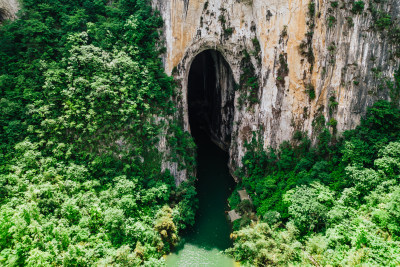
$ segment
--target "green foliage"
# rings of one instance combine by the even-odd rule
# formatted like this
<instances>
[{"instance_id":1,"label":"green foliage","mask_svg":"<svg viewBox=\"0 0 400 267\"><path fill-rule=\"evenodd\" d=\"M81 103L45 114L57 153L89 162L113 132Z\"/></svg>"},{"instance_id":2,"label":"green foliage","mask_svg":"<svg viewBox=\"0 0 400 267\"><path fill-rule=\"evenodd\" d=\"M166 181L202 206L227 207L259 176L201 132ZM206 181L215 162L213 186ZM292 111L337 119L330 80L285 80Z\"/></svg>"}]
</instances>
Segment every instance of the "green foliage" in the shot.
<instances>
[{"instance_id":1,"label":"green foliage","mask_svg":"<svg viewBox=\"0 0 400 267\"><path fill-rule=\"evenodd\" d=\"M328 48L328 50L330 53L334 53L336 49L336 47L333 42Z\"/></svg>"},{"instance_id":2,"label":"green foliage","mask_svg":"<svg viewBox=\"0 0 400 267\"><path fill-rule=\"evenodd\" d=\"M361 14L364 10L365 5L364 1L355 1L354 3L353 1L353 6L351 10L352 13L355 14Z\"/></svg>"},{"instance_id":3,"label":"green foliage","mask_svg":"<svg viewBox=\"0 0 400 267\"><path fill-rule=\"evenodd\" d=\"M260 63L261 65L261 59L262 61L261 54L261 46L259 42L258 38L254 38L253 37L252 42L254 49L252 52L252 54L257 60L259 65Z\"/></svg>"},{"instance_id":4,"label":"green foliage","mask_svg":"<svg viewBox=\"0 0 400 267\"><path fill-rule=\"evenodd\" d=\"M140 177L115 176L109 183L102 186L97 178L92 176L86 166L58 160L53 157L46 157L38 150L38 146L28 141L18 144L16 148L18 155L14 160L11 173L1 176L2 186L7 185L4 194L8 197L2 198L2 206L0 214L0 225L2 232L0 239L0 249L2 253L2 263L8 265L15 261L19 264L37 262L40 254L42 262L46 258L46 264L85 265L92 265L110 257L116 257L118 249L123 245L133 248L138 241L149 244L139 262L149 259L158 255L156 249L152 244L157 245L160 252L169 250L163 248L160 235L152 229L153 221L148 219L155 216L155 212L162 209L162 205L169 199L171 184L171 177L166 176L158 181L156 186L148 187ZM158 229L157 222L154 227ZM133 252L132 257L137 258Z\"/></svg>"},{"instance_id":5,"label":"green foliage","mask_svg":"<svg viewBox=\"0 0 400 267\"><path fill-rule=\"evenodd\" d=\"M336 119L332 118L328 121L330 122L327 124L333 128L333 132L336 133L336 128L338 123Z\"/></svg>"},{"instance_id":6,"label":"green foliage","mask_svg":"<svg viewBox=\"0 0 400 267\"><path fill-rule=\"evenodd\" d=\"M242 106L246 102L252 105L258 103L258 95L259 87L258 78L256 75L254 66L251 60L250 55L247 51L243 51L244 56L241 62L241 68L243 73L240 78L240 89L242 92L241 97L239 100L239 105ZM255 42L255 49L259 48Z\"/></svg>"},{"instance_id":7,"label":"green foliage","mask_svg":"<svg viewBox=\"0 0 400 267\"><path fill-rule=\"evenodd\" d=\"M347 25L348 23L349 27L353 27L354 25L353 18L349 16L350 17L346 17Z\"/></svg>"},{"instance_id":8,"label":"green foliage","mask_svg":"<svg viewBox=\"0 0 400 267\"><path fill-rule=\"evenodd\" d=\"M178 235L177 228L173 220L173 218L172 214L173 210L169 207L164 205L163 209L160 210L157 215L156 214L157 219L154 226L155 230L160 234L164 242L165 240L164 244L170 245L174 245L178 240L177 233Z\"/></svg>"},{"instance_id":9,"label":"green foliage","mask_svg":"<svg viewBox=\"0 0 400 267\"><path fill-rule=\"evenodd\" d=\"M327 20L328 24L328 28L331 28L335 25L337 20L336 17L335 17L331 15L330 15Z\"/></svg>"},{"instance_id":10,"label":"green foliage","mask_svg":"<svg viewBox=\"0 0 400 267\"><path fill-rule=\"evenodd\" d=\"M236 187L234 191L234 193L232 193L228 199L229 206L233 209L235 209L240 202L241 202L239 194L237 191L242 189L241 188Z\"/></svg>"},{"instance_id":11,"label":"green foliage","mask_svg":"<svg viewBox=\"0 0 400 267\"><path fill-rule=\"evenodd\" d=\"M315 15L315 3L314 1L310 1L310 3L308 5L308 16L310 17L314 17Z\"/></svg>"},{"instance_id":12,"label":"green foliage","mask_svg":"<svg viewBox=\"0 0 400 267\"><path fill-rule=\"evenodd\" d=\"M329 114L332 115L332 114L337 107L338 105L338 101L337 103L336 98L335 96L331 96L329 99L328 107L329 109Z\"/></svg>"},{"instance_id":13,"label":"green foliage","mask_svg":"<svg viewBox=\"0 0 400 267\"><path fill-rule=\"evenodd\" d=\"M314 64L314 56L312 42L313 37L314 33L315 23L315 14L316 10L315 9L316 5L314 1L310 1L308 5L308 10L307 15L308 19L307 22L308 30L306 34L306 40L302 41L299 47L300 55L305 56L310 64L310 71L312 71Z\"/></svg>"},{"instance_id":14,"label":"green foliage","mask_svg":"<svg viewBox=\"0 0 400 267\"><path fill-rule=\"evenodd\" d=\"M220 15L218 18L218 20L221 24L225 24L226 23L226 19L224 15Z\"/></svg>"},{"instance_id":15,"label":"green foliage","mask_svg":"<svg viewBox=\"0 0 400 267\"><path fill-rule=\"evenodd\" d=\"M303 232L316 231L325 227L327 213L331 207L334 199L334 195L328 187L322 185L318 182L314 182L308 186L303 185L288 191L284 196L284 200L289 203L289 213L298 229Z\"/></svg>"},{"instance_id":16,"label":"green foliage","mask_svg":"<svg viewBox=\"0 0 400 267\"><path fill-rule=\"evenodd\" d=\"M224 35L227 37L231 36L233 33L234 29L231 27L227 28L225 28L224 31Z\"/></svg>"},{"instance_id":17,"label":"green foliage","mask_svg":"<svg viewBox=\"0 0 400 267\"><path fill-rule=\"evenodd\" d=\"M253 207L250 201L248 200L244 200L240 202L237 206L237 210L242 214L248 213L252 211Z\"/></svg>"},{"instance_id":18,"label":"green foliage","mask_svg":"<svg viewBox=\"0 0 400 267\"><path fill-rule=\"evenodd\" d=\"M325 126L326 121L325 117L321 114L317 116L316 116L313 121L312 124L313 128L315 131L315 132L319 133Z\"/></svg>"},{"instance_id":19,"label":"green foliage","mask_svg":"<svg viewBox=\"0 0 400 267\"><path fill-rule=\"evenodd\" d=\"M380 2L375 1L377 4L370 2L369 9L371 12L373 18L372 29L379 32L383 38L387 40L393 47L393 49L388 51L393 57L400 58L400 48L398 44L400 43L400 28L397 21L395 17L391 17L393 16L387 12L381 7L379 7Z\"/></svg>"},{"instance_id":20,"label":"green foliage","mask_svg":"<svg viewBox=\"0 0 400 267\"><path fill-rule=\"evenodd\" d=\"M19 266L47 266L54 265L77 266L135 266L142 265L159 266L163 264L162 256L178 241L178 231L193 223L196 205L194 183L189 181L177 187L171 174L161 168L161 161L169 156L171 160L180 162L181 169L194 166L194 143L190 136L174 120L166 119L177 113L172 100L175 90L173 80L164 73L159 56L163 51L158 37L162 21L145 0L96 1L53 1L49 3L39 3L33 0L25 0L18 20L0 27L0 154L0 265ZM170 141L171 153L165 156L155 148L160 139L165 137Z\"/></svg>"},{"instance_id":21,"label":"green foliage","mask_svg":"<svg viewBox=\"0 0 400 267\"><path fill-rule=\"evenodd\" d=\"M284 265L299 258L301 253L301 243L296 240L296 236L298 235L298 230L291 224L287 224L287 230L279 231L276 226L272 227L265 223L261 223L251 227L247 227L232 234L235 243L233 248L227 250L227 253L233 256L237 260L257 266L275 266Z\"/></svg>"},{"instance_id":22,"label":"green foliage","mask_svg":"<svg viewBox=\"0 0 400 267\"><path fill-rule=\"evenodd\" d=\"M287 62L287 55L286 53L283 53L279 54L279 67L277 71L277 85L283 86L285 85L285 81L284 79L289 73L289 68Z\"/></svg>"},{"instance_id":23,"label":"green foliage","mask_svg":"<svg viewBox=\"0 0 400 267\"><path fill-rule=\"evenodd\" d=\"M253 201L261 222L242 229L233 234L234 247L226 251L237 259L251 265L280 265L280 259L284 259L284 264L305 266L309 265L360 266L394 266L400 264L400 209L398 204L400 199L400 110L387 101L378 101L367 111L367 115L356 129L342 133L343 137L339 139L333 138L328 130L322 126L316 145L312 148L301 132L295 132L291 143L285 142L276 150L265 151L260 140L254 135L252 142L246 146L247 152L243 158L243 167L239 174L242 178L241 186L245 186ZM288 251L280 250L280 238L283 234L291 242L285 243ZM290 235L292 229L296 229L294 235ZM332 119L328 125L334 126Z\"/></svg>"},{"instance_id":24,"label":"green foliage","mask_svg":"<svg viewBox=\"0 0 400 267\"><path fill-rule=\"evenodd\" d=\"M399 68L396 72L395 70L394 81L395 82L389 82L388 86L390 90L390 96L392 104L396 107L398 107L400 103L400 66Z\"/></svg>"},{"instance_id":25,"label":"green foliage","mask_svg":"<svg viewBox=\"0 0 400 267\"><path fill-rule=\"evenodd\" d=\"M171 160L178 163L179 170L186 169L192 169L196 166L195 153L196 145L190 134L182 129L184 127L177 122L177 121L169 122L169 131L167 139L169 145L173 148L170 154Z\"/></svg>"},{"instance_id":26,"label":"green foliage","mask_svg":"<svg viewBox=\"0 0 400 267\"><path fill-rule=\"evenodd\" d=\"M288 37L288 27L289 26L285 25L282 31L280 36L281 38L285 38Z\"/></svg>"},{"instance_id":27,"label":"green foliage","mask_svg":"<svg viewBox=\"0 0 400 267\"><path fill-rule=\"evenodd\" d=\"M379 13L376 20L374 25L378 30L382 30L389 29L392 23L392 19L391 15L383 12L379 12Z\"/></svg>"}]
</instances>

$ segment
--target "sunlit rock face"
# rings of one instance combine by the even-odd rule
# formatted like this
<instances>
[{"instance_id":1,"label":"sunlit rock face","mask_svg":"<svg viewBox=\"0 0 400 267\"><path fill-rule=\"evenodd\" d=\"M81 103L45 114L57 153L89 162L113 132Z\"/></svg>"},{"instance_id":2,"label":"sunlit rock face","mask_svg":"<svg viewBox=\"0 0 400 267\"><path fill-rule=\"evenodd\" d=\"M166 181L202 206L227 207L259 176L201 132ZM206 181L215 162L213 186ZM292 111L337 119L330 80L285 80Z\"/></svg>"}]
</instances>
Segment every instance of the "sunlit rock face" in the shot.
<instances>
[{"instance_id":1,"label":"sunlit rock face","mask_svg":"<svg viewBox=\"0 0 400 267\"><path fill-rule=\"evenodd\" d=\"M241 165L241 159L245 152L244 143L251 138L253 132L257 132L263 141L265 148L278 146L282 141L291 139L294 132L298 130L305 132L314 140L325 124L331 131L339 134L344 130L354 128L359 122L368 107L378 100L390 98L390 89L383 85L385 79L393 79L393 75L399 64L399 59L395 56L396 44L390 41L382 31L373 29L374 19L367 0L362 11L353 10L353 0L337 1L338 5L326 0L313 1L303 0L153 0L153 6L160 11L165 21L164 37L167 50L164 59L166 73L173 75L179 84L181 96L178 100L186 130L190 130L188 111L188 78L192 63L198 54L205 50L212 49L220 52L230 66L236 85L234 100L234 112L233 127L229 149L231 170ZM400 0L390 0L379 7L394 18L399 18ZM256 83L248 77L256 77Z\"/></svg>"},{"instance_id":2,"label":"sunlit rock face","mask_svg":"<svg viewBox=\"0 0 400 267\"><path fill-rule=\"evenodd\" d=\"M10 19L14 19L16 18L16 14L19 9L19 4L18 0L0 0L0 24L4 21Z\"/></svg>"},{"instance_id":3,"label":"sunlit rock face","mask_svg":"<svg viewBox=\"0 0 400 267\"><path fill-rule=\"evenodd\" d=\"M385 2L378 5L380 12L389 14L398 26L400 18L400 0L376 1L365 1L362 10L355 10L353 0L203 0L152 0L153 7L159 10L164 20L163 36L167 50L163 58L165 70L176 79L180 95L175 99L180 109L179 119L183 120L185 129L190 131L188 96L189 74L196 56L207 50L213 51L226 62L215 66L216 84L221 84L221 105L212 107L227 108L214 123L214 141L229 151L231 171L241 165L241 160L246 150L244 144L251 139L254 131L261 138L264 148L278 146L282 141L291 139L295 131L304 131L314 141L323 127L327 126L332 132L338 134L357 125L369 106L378 100L393 97L387 82L393 80L394 71L399 67L400 42L393 42L388 36L400 33L375 27L377 16L370 3ZM14 19L19 8L18 0L0 0L0 23L6 19ZM185 170L179 170L177 163L170 163L166 158L163 162L163 169L170 169L179 184L188 175ZM159 148L168 159L168 142L161 136Z\"/></svg>"}]
</instances>

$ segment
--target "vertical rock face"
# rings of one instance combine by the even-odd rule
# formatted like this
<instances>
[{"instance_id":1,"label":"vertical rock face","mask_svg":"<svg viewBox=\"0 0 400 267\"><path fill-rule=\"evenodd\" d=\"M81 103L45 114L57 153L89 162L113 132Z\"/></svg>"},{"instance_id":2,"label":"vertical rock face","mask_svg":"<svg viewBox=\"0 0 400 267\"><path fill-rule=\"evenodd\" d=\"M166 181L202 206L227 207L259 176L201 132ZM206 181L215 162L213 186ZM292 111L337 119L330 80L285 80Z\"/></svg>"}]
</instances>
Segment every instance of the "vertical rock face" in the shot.
<instances>
[{"instance_id":1,"label":"vertical rock face","mask_svg":"<svg viewBox=\"0 0 400 267\"><path fill-rule=\"evenodd\" d=\"M14 19L16 18L16 14L19 9L19 4L17 0L0 0L0 24L4 21L10 19Z\"/></svg>"},{"instance_id":2,"label":"vertical rock face","mask_svg":"<svg viewBox=\"0 0 400 267\"><path fill-rule=\"evenodd\" d=\"M186 130L190 130L188 115L188 78L192 63L196 56L203 51L210 49L220 52L230 66L237 88L234 97L234 113L232 134L229 151L231 169L241 165L241 159L245 152L244 143L251 138L253 132L258 132L264 142L264 147L277 147L282 141L290 139L295 131L304 131L314 140L325 125L334 133L353 128L357 125L368 107L378 100L394 98L390 88L390 82L399 64L399 47L400 33L399 24L400 0L389 0L382 4L367 1L287 0L153 0L153 6L161 12L165 22L164 34L167 50L164 60L166 73L173 74L179 85L181 96L179 102ZM392 27L382 21L386 16L390 16ZM226 118L222 123L230 123Z\"/></svg>"},{"instance_id":3,"label":"vertical rock face","mask_svg":"<svg viewBox=\"0 0 400 267\"><path fill-rule=\"evenodd\" d=\"M391 90L394 73L399 68L400 46L400 0L375 1L331 0L152 0L153 7L160 11L165 23L163 31L167 52L163 59L166 72L174 76L178 84L180 95L177 99L185 129L190 131L188 97L189 74L195 57L205 50L211 50L216 89L221 90L212 97L218 98L217 104L212 106L211 113L218 117L211 121L211 133L216 141L230 153L230 169L238 167L245 152L245 142L251 139L253 132L257 132L266 147L277 147L282 141L290 139L295 131L305 131L314 141L323 127L328 126L333 134L356 127L368 107L380 99L390 99L399 102L400 94ZM7 19L14 19L19 7L18 0L0 0L0 23ZM180 183L187 175L184 170L178 171L177 164L165 161L163 167L171 170ZM168 152L166 139L161 137L160 150Z\"/></svg>"}]
</instances>

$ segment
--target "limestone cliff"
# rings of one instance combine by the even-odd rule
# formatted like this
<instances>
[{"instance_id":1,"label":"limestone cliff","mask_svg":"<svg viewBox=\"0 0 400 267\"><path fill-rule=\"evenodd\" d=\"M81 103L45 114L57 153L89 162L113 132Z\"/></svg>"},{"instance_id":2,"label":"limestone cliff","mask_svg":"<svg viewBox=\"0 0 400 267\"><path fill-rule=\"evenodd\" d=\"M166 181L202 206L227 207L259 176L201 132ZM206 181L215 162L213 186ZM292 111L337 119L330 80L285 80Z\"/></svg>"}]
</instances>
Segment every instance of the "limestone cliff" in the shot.
<instances>
[{"instance_id":1,"label":"limestone cliff","mask_svg":"<svg viewBox=\"0 0 400 267\"><path fill-rule=\"evenodd\" d=\"M201 52L209 49L218 51L215 69L221 94L221 118L215 120L212 132L215 141L225 148L229 147L231 170L241 165L241 159L245 152L244 144L256 131L261 137L265 148L278 146L282 141L290 139L295 131L304 131L314 140L322 128L327 125L334 135L344 130L354 128L368 107L378 99L391 99L399 102L400 94L392 90L391 81L399 65L400 49L400 0L374 1L342 0L338 1L318 0L152 0L153 7L160 11L165 23L163 31L167 51L163 59L166 72L173 75L177 82L179 92L177 102L181 112L177 115L183 122L185 129L189 131L188 81L192 63ZM0 0L0 21L14 18L18 8L18 0ZM171 163L165 158L163 167L171 170L179 182L186 178L186 172L178 169L178 163ZM160 138L160 150L167 152L169 148L164 136ZM227 106L234 102L233 107Z\"/></svg>"},{"instance_id":2,"label":"limestone cliff","mask_svg":"<svg viewBox=\"0 0 400 267\"><path fill-rule=\"evenodd\" d=\"M244 142L250 138L253 131L258 131L264 141L265 148L269 146L275 147L285 140L289 140L296 130L304 131L314 140L323 126L328 125L334 134L353 128L358 124L367 107L379 99L399 98L391 92L390 83L399 64L399 49L400 31L399 26L400 0L380 1L368 1L286 0L153 0L153 6L161 12L165 22L164 34L167 50L164 61L167 74L173 74L179 85L181 96L178 103L181 107L185 128L189 131L187 97L188 77L192 62L199 53L208 49L218 50L230 65L235 80L238 85L235 91L235 103L232 138L229 150L232 170L241 164L241 159L245 152ZM254 90L246 81L245 75L249 76L249 68L251 75L257 77L258 90ZM384 22L385 17L391 20Z\"/></svg>"},{"instance_id":3,"label":"limestone cliff","mask_svg":"<svg viewBox=\"0 0 400 267\"><path fill-rule=\"evenodd\" d=\"M15 19L17 11L19 10L19 2L16 0L0 0L0 25L2 21L9 19Z\"/></svg>"}]
</instances>

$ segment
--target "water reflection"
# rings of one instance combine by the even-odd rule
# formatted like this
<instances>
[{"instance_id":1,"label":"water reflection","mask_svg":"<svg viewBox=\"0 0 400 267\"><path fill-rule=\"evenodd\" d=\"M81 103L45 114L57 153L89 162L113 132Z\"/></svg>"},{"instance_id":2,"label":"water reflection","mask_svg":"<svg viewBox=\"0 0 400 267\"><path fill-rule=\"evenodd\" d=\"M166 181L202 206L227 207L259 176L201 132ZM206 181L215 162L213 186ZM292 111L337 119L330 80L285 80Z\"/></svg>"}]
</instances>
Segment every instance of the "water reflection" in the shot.
<instances>
[{"instance_id":1,"label":"water reflection","mask_svg":"<svg viewBox=\"0 0 400 267\"><path fill-rule=\"evenodd\" d=\"M196 132L195 137L198 148L198 175L197 188L199 200L199 208L194 227L185 234L183 238L183 242L175 249L174 253L167 257L167 266L204 266L229 267L234 266L234 261L230 258L220 253L232 245L230 238L231 227L224 212L228 210L227 203L227 199L234 187L234 182L229 173L227 165L228 159L228 155L214 144L206 137Z\"/></svg>"}]
</instances>

